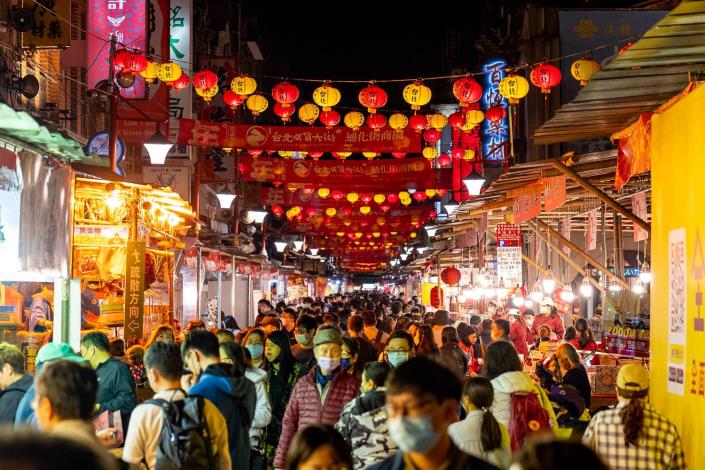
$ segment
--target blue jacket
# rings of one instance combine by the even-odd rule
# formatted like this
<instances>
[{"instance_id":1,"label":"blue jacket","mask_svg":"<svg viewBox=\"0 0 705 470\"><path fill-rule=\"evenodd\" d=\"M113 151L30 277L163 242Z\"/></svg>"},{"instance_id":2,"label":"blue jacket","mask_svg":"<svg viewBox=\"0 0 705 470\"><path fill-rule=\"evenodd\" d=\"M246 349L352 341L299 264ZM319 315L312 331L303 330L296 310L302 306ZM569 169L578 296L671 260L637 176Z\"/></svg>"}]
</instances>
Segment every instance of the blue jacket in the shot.
<instances>
[{"instance_id":1,"label":"blue jacket","mask_svg":"<svg viewBox=\"0 0 705 470\"><path fill-rule=\"evenodd\" d=\"M38 423L33 409L31 405L35 398L36 393L34 384L32 384L20 401L17 410L14 423L16 427L28 425L38 428Z\"/></svg>"},{"instance_id":2,"label":"blue jacket","mask_svg":"<svg viewBox=\"0 0 705 470\"><path fill-rule=\"evenodd\" d=\"M485 461L473 456L467 454L463 452L452 443L452 447L449 465L446 468L446 470L499 470L497 467ZM402 452L398 452L375 465L371 466L368 470L404 470L405 467Z\"/></svg>"},{"instance_id":3,"label":"blue jacket","mask_svg":"<svg viewBox=\"0 0 705 470\"><path fill-rule=\"evenodd\" d=\"M250 449L249 428L256 408L256 392L254 384L245 377L233 377L229 366L225 364L216 364L208 367L201 375L198 382L188 391L190 395L202 396L213 403L224 417L228 427L229 447L233 469L249 469Z\"/></svg>"}]
</instances>

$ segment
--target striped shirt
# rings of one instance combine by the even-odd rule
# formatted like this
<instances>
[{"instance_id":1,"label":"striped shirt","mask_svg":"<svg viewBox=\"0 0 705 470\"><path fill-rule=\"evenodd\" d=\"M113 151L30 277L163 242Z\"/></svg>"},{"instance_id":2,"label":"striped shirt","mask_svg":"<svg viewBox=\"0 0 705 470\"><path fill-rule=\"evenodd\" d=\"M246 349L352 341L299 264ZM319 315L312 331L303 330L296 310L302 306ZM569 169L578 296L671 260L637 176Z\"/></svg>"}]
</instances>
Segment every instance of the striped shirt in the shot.
<instances>
[{"instance_id":1,"label":"striped shirt","mask_svg":"<svg viewBox=\"0 0 705 470\"><path fill-rule=\"evenodd\" d=\"M673 423L655 411L654 407L648 403L644 403L644 413L643 434L637 446L626 446L622 420L619 414L628 402L624 401L618 404L616 408L603 411L597 414L590 423L583 436L583 443L594 450L612 470L686 470L686 465L680 437L677 429Z\"/></svg>"}]
</instances>

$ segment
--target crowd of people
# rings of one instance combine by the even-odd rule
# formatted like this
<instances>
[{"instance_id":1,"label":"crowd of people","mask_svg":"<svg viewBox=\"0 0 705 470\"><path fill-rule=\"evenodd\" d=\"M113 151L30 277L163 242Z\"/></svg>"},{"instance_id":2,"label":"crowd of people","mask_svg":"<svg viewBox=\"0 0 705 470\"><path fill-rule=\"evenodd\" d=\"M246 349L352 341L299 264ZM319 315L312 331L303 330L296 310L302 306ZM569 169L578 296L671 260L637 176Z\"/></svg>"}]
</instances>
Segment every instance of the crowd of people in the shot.
<instances>
[{"instance_id":1,"label":"crowd of people","mask_svg":"<svg viewBox=\"0 0 705 470\"><path fill-rule=\"evenodd\" d=\"M413 298L409 302L377 293L358 293L303 300L297 306L260 301L254 327L241 329L232 316L226 316L220 329L210 330L197 321L178 334L168 324L156 328L144 345L126 346L97 330L83 334L78 354L68 344L48 343L37 353L35 377L25 373L23 352L11 344L0 343L0 423L15 430L0 433L0 468L50 468L41 462L50 462L51 468L236 469L503 469L522 470L570 468L574 470L685 469L684 455L676 427L648 403L649 374L641 365L629 364L620 370L617 381L617 406L591 415L591 388L579 351L598 349L585 318L567 321L547 301L535 315L530 309L520 312L490 303L485 314L454 325L445 309L429 312ZM535 377L524 371L524 358L543 341L564 340L549 363L537 367ZM105 417L107 424L96 431L95 418Z\"/></svg>"}]
</instances>

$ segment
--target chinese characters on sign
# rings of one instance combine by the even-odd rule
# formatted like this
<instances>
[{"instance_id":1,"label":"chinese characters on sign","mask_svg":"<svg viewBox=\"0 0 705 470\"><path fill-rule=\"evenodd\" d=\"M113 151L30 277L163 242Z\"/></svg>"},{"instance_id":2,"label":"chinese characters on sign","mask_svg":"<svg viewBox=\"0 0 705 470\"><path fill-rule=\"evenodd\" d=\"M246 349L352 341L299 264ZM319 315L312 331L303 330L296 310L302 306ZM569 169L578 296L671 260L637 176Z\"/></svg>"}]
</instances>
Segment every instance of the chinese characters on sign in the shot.
<instances>
[{"instance_id":1,"label":"chinese characters on sign","mask_svg":"<svg viewBox=\"0 0 705 470\"><path fill-rule=\"evenodd\" d=\"M48 47L65 47L69 46L71 41L70 34L70 26L64 19L71 19L71 0L26 0L23 5L33 14L33 24L30 30L22 33L22 47L35 47L39 48Z\"/></svg>"},{"instance_id":2,"label":"chinese characters on sign","mask_svg":"<svg viewBox=\"0 0 705 470\"><path fill-rule=\"evenodd\" d=\"M541 211L541 195L540 191L534 191L514 198L513 207L514 221L517 225L540 215Z\"/></svg>"},{"instance_id":3,"label":"chinese characters on sign","mask_svg":"<svg viewBox=\"0 0 705 470\"><path fill-rule=\"evenodd\" d=\"M483 156L488 160L494 160L501 161L506 159L508 139L509 135L508 116L496 122L491 122L486 119L482 122ZM499 92L499 84L506 75L506 71L507 63L503 60L499 59L482 65L486 80L484 94L482 99L484 111L495 106L507 106L506 100Z\"/></svg>"},{"instance_id":4,"label":"chinese characters on sign","mask_svg":"<svg viewBox=\"0 0 705 470\"><path fill-rule=\"evenodd\" d=\"M499 280L503 281L506 288L513 288L522 284L522 233L520 224L498 224L496 229L497 245L497 276Z\"/></svg>"},{"instance_id":5,"label":"chinese characters on sign","mask_svg":"<svg viewBox=\"0 0 705 470\"><path fill-rule=\"evenodd\" d=\"M135 337L142 338L143 330L144 306L145 274L145 242L141 241L128 241L127 248L124 297L125 316L124 325L124 335L126 339Z\"/></svg>"},{"instance_id":6,"label":"chinese characters on sign","mask_svg":"<svg viewBox=\"0 0 705 470\"><path fill-rule=\"evenodd\" d=\"M645 221L647 220L647 210L646 193L642 192L631 196L632 211L636 216ZM648 232L640 228L638 225L634 224L634 241L637 242L645 240L648 238Z\"/></svg>"},{"instance_id":7,"label":"chinese characters on sign","mask_svg":"<svg viewBox=\"0 0 705 470\"><path fill-rule=\"evenodd\" d=\"M522 236L521 225L517 224L498 224L496 229L497 247L521 247L522 241Z\"/></svg>"},{"instance_id":8,"label":"chinese characters on sign","mask_svg":"<svg viewBox=\"0 0 705 470\"><path fill-rule=\"evenodd\" d=\"M552 177L543 179L544 189L543 195L544 207L544 211L549 212L561 206L566 200L566 178L565 174L560 176Z\"/></svg>"},{"instance_id":9,"label":"chinese characters on sign","mask_svg":"<svg viewBox=\"0 0 705 470\"><path fill-rule=\"evenodd\" d=\"M171 0L169 17L170 25L170 60L184 68L190 68L191 56L191 30L192 0ZM180 92L170 89L169 95L170 129L170 140L175 140L178 133L178 119L191 119L193 115L192 110L192 94L189 89ZM168 157L186 158L190 157L190 148L186 145L174 145Z\"/></svg>"},{"instance_id":10,"label":"chinese characters on sign","mask_svg":"<svg viewBox=\"0 0 705 470\"><path fill-rule=\"evenodd\" d=\"M587 244L587 250L595 250L597 241L597 210L593 210L588 214L588 218L586 230L587 232L586 236Z\"/></svg>"}]
</instances>

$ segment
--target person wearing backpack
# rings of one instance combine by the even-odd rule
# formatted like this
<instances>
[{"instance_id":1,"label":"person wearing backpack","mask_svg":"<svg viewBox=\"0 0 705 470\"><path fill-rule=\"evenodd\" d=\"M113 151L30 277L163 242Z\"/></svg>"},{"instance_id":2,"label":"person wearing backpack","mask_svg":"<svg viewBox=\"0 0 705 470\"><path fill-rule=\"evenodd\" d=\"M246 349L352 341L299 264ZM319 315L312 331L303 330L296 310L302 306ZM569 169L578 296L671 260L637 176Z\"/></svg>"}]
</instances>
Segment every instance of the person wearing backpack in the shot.
<instances>
[{"instance_id":1,"label":"person wearing backpack","mask_svg":"<svg viewBox=\"0 0 705 470\"><path fill-rule=\"evenodd\" d=\"M556 416L545 391L530 378L523 370L523 366L512 344L506 341L498 341L489 345L487 349L484 376L491 381L495 394L495 398L491 409L497 421L508 428L511 438L512 450L517 450L533 434L552 434L557 423Z\"/></svg>"},{"instance_id":2,"label":"person wearing backpack","mask_svg":"<svg viewBox=\"0 0 705 470\"><path fill-rule=\"evenodd\" d=\"M377 360L379 356L376 348L368 339L364 337L364 323L362 317L359 315L352 315L348 318L347 325L348 336L358 343L359 356L358 360L361 364L365 364L368 362Z\"/></svg>"},{"instance_id":3,"label":"person wearing backpack","mask_svg":"<svg viewBox=\"0 0 705 470\"><path fill-rule=\"evenodd\" d=\"M249 430L256 409L256 392L255 385L245 377L241 367L221 363L217 338L214 334L201 329L188 332L181 347L181 351L185 366L194 374L182 376L181 383L185 391L191 395L201 396L212 402L218 409L225 419L228 427L228 441L233 469L250 469L250 445Z\"/></svg>"},{"instance_id":4,"label":"person wearing backpack","mask_svg":"<svg viewBox=\"0 0 705 470\"><path fill-rule=\"evenodd\" d=\"M201 397L187 396L180 386L183 363L178 347L172 343L156 342L148 349L143 359L150 387L154 390L155 394L153 398L137 406L133 412L129 429L125 441L122 457L124 461L150 470L159 469L193 468L200 465L205 469L229 470L232 466L228 442L228 429L224 417L211 402Z\"/></svg>"},{"instance_id":5,"label":"person wearing backpack","mask_svg":"<svg viewBox=\"0 0 705 470\"><path fill-rule=\"evenodd\" d=\"M374 345L378 355L383 353L390 336L390 335L380 330L376 327L377 323L377 319L373 310L366 310L361 313L364 325L362 336Z\"/></svg>"}]
</instances>

